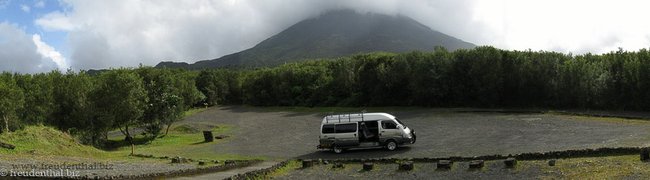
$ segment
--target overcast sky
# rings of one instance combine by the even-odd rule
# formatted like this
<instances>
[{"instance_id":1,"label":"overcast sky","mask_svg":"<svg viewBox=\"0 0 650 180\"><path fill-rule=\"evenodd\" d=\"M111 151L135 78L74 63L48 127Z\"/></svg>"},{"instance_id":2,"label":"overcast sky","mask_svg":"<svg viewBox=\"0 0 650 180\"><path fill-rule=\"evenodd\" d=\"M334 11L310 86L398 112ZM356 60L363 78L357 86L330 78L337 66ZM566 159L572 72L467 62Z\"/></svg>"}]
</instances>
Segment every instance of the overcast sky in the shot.
<instances>
[{"instance_id":1,"label":"overcast sky","mask_svg":"<svg viewBox=\"0 0 650 180\"><path fill-rule=\"evenodd\" d=\"M250 48L261 41L306 18L314 17L328 10L341 9L352 9L362 12L369 12L408 16L438 31L478 45L489 45L504 49L557 51L576 54L609 52L621 47L627 50L636 50L650 47L650 5L650 1L616 0L488 0L321 0L90 0L0 0L0 71L10 71L27 73L42 72L54 69L92 69L116 67L134 67L141 63L152 66L161 61L177 61L194 62L198 60L211 59Z\"/></svg>"}]
</instances>

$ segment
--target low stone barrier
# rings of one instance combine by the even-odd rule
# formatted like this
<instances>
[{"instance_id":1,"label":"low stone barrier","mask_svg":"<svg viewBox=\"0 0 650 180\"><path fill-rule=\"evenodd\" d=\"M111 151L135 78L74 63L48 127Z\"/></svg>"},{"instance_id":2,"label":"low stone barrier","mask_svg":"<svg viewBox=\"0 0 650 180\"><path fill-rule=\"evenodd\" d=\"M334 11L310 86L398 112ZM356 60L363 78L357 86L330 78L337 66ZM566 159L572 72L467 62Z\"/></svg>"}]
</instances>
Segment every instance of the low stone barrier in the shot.
<instances>
[{"instance_id":1,"label":"low stone barrier","mask_svg":"<svg viewBox=\"0 0 650 180\"><path fill-rule=\"evenodd\" d=\"M165 172L155 173L142 174L138 175L125 175L103 176L91 176L87 175L75 177L54 177L50 178L38 177L23 177L28 179L32 178L33 179L151 179L166 178L183 176L187 176L201 174L217 172L233 169L245 167L261 162L261 160L237 160L233 163L228 165L222 165L206 167L202 167L190 169L177 170Z\"/></svg>"},{"instance_id":2,"label":"low stone barrier","mask_svg":"<svg viewBox=\"0 0 650 180\"><path fill-rule=\"evenodd\" d=\"M235 175L229 178L226 178L226 180L238 180L255 179L259 179L257 178L263 176L267 175L272 172L287 165L291 160L286 160L272 166L268 168L252 171L246 173L240 174Z\"/></svg>"},{"instance_id":3,"label":"low stone barrier","mask_svg":"<svg viewBox=\"0 0 650 180\"><path fill-rule=\"evenodd\" d=\"M333 159L328 161L354 163L372 162L379 163L394 163L405 160L417 162L437 162L441 160L461 161L482 160L498 160L510 158L514 158L518 160L533 160L556 159L566 158L587 157L609 156L614 155L637 155L646 147L618 147L614 148L583 149L577 150L554 151L546 152L524 153L512 155L489 155L468 157L454 156L450 157L428 158L410 158L406 159L402 158L380 158L358 159Z\"/></svg>"}]
</instances>

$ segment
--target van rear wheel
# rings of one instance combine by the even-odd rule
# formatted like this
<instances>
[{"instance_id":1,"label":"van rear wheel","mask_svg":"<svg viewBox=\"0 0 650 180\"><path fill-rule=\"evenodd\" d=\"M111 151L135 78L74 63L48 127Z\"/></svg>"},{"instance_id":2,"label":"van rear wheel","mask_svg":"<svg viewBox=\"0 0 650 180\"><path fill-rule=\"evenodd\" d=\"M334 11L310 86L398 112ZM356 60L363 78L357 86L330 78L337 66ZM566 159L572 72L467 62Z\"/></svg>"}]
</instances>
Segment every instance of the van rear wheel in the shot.
<instances>
[{"instance_id":1,"label":"van rear wheel","mask_svg":"<svg viewBox=\"0 0 650 180\"><path fill-rule=\"evenodd\" d=\"M387 142L386 147L389 151L395 151L393 150L397 149L397 145L395 141L391 140Z\"/></svg>"},{"instance_id":2,"label":"van rear wheel","mask_svg":"<svg viewBox=\"0 0 650 180\"><path fill-rule=\"evenodd\" d=\"M339 154L343 152L343 149L337 146L334 146L333 151L337 154Z\"/></svg>"}]
</instances>

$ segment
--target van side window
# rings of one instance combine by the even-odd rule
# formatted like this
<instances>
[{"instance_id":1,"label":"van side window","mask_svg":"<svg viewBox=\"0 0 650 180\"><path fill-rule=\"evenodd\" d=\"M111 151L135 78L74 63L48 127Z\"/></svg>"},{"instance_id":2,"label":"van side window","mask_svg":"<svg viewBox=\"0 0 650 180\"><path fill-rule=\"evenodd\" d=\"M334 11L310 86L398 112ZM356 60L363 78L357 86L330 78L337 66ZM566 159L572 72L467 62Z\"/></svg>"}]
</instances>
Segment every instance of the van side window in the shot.
<instances>
[{"instance_id":1,"label":"van side window","mask_svg":"<svg viewBox=\"0 0 650 180\"><path fill-rule=\"evenodd\" d=\"M355 123L352 123L348 124L339 124L335 125L335 132L338 133L349 133L356 132L357 130L357 124Z\"/></svg>"},{"instance_id":2,"label":"van side window","mask_svg":"<svg viewBox=\"0 0 650 180\"><path fill-rule=\"evenodd\" d=\"M389 121L382 121L381 124L383 129L397 129L397 125L393 122Z\"/></svg>"},{"instance_id":3,"label":"van side window","mask_svg":"<svg viewBox=\"0 0 650 180\"><path fill-rule=\"evenodd\" d=\"M336 133L335 132L334 125L328 124L330 125L323 125L322 132L324 134Z\"/></svg>"}]
</instances>

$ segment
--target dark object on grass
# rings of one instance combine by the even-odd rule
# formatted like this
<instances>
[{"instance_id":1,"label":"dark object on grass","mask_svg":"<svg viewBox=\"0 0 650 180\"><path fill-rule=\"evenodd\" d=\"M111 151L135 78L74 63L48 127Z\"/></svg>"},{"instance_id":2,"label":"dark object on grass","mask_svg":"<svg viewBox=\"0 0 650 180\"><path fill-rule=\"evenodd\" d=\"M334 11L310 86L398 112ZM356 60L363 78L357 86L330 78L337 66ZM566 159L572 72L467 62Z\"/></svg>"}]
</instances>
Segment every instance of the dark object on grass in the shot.
<instances>
[{"instance_id":1,"label":"dark object on grass","mask_svg":"<svg viewBox=\"0 0 650 180\"><path fill-rule=\"evenodd\" d=\"M173 159L172 157L171 163L185 163L189 162L188 159L180 157L174 157Z\"/></svg>"},{"instance_id":2,"label":"dark object on grass","mask_svg":"<svg viewBox=\"0 0 650 180\"><path fill-rule=\"evenodd\" d=\"M214 137L213 136L212 131L203 131L204 138L204 142L212 142L214 141Z\"/></svg>"},{"instance_id":3,"label":"dark object on grass","mask_svg":"<svg viewBox=\"0 0 650 180\"><path fill-rule=\"evenodd\" d=\"M312 166L313 166L313 160L309 159L305 159L307 160L302 160L302 168L308 168Z\"/></svg>"},{"instance_id":4,"label":"dark object on grass","mask_svg":"<svg viewBox=\"0 0 650 180\"><path fill-rule=\"evenodd\" d=\"M400 163L400 164L398 168L399 170L408 171L413 170L414 166L413 167L413 162L411 161L407 161Z\"/></svg>"},{"instance_id":5,"label":"dark object on grass","mask_svg":"<svg viewBox=\"0 0 650 180\"><path fill-rule=\"evenodd\" d=\"M437 168L440 169L451 169L451 168L453 164L453 162L449 160L439 160L437 164Z\"/></svg>"},{"instance_id":6,"label":"dark object on grass","mask_svg":"<svg viewBox=\"0 0 650 180\"><path fill-rule=\"evenodd\" d=\"M363 170L368 171L372 170L374 166L374 163L369 162L365 162L364 164L363 162Z\"/></svg>"},{"instance_id":7,"label":"dark object on grass","mask_svg":"<svg viewBox=\"0 0 650 180\"><path fill-rule=\"evenodd\" d=\"M479 169L483 167L484 167L484 161L482 160L474 160L470 162L469 167L471 169Z\"/></svg>"},{"instance_id":8,"label":"dark object on grass","mask_svg":"<svg viewBox=\"0 0 650 180\"><path fill-rule=\"evenodd\" d=\"M515 167L517 163L516 159L511 157L512 158L507 158L504 162L505 166L508 168L513 168Z\"/></svg>"},{"instance_id":9,"label":"dark object on grass","mask_svg":"<svg viewBox=\"0 0 650 180\"><path fill-rule=\"evenodd\" d=\"M555 166L556 162L556 160L554 159L550 160L548 162L549 167L550 166Z\"/></svg>"},{"instance_id":10,"label":"dark object on grass","mask_svg":"<svg viewBox=\"0 0 650 180\"><path fill-rule=\"evenodd\" d=\"M219 139L224 139L230 137L226 135L219 135L214 138Z\"/></svg>"},{"instance_id":11,"label":"dark object on grass","mask_svg":"<svg viewBox=\"0 0 650 180\"><path fill-rule=\"evenodd\" d=\"M206 162L202 160L201 159L198 163L198 165L206 165Z\"/></svg>"},{"instance_id":12,"label":"dark object on grass","mask_svg":"<svg viewBox=\"0 0 650 180\"><path fill-rule=\"evenodd\" d=\"M14 149L15 147L14 145L2 142L0 142L0 147L10 149Z\"/></svg>"},{"instance_id":13,"label":"dark object on grass","mask_svg":"<svg viewBox=\"0 0 650 180\"><path fill-rule=\"evenodd\" d=\"M332 168L344 168L344 164L342 163L336 162L338 163L334 163L334 166L333 164Z\"/></svg>"},{"instance_id":14,"label":"dark object on grass","mask_svg":"<svg viewBox=\"0 0 650 180\"><path fill-rule=\"evenodd\" d=\"M640 160L643 161L649 161L650 159L650 149L648 148L642 148L640 154Z\"/></svg>"},{"instance_id":15,"label":"dark object on grass","mask_svg":"<svg viewBox=\"0 0 650 180\"><path fill-rule=\"evenodd\" d=\"M233 160L225 160L224 164L227 166L230 165L234 165L235 163L235 161Z\"/></svg>"}]
</instances>

